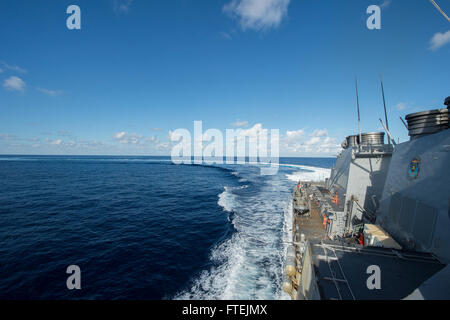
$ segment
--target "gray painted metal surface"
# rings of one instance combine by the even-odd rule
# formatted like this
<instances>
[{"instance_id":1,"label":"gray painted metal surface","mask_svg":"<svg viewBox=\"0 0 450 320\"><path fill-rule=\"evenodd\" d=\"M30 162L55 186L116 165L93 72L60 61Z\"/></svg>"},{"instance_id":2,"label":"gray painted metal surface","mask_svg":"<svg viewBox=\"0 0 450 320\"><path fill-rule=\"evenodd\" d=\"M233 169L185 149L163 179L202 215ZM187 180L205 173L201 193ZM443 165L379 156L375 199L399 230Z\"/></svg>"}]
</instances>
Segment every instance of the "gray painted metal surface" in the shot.
<instances>
[{"instance_id":1,"label":"gray painted metal surface","mask_svg":"<svg viewBox=\"0 0 450 320\"><path fill-rule=\"evenodd\" d=\"M336 242L324 241L320 242L311 242L311 254L314 266L314 275L307 275L311 279L315 279L320 293L320 299L325 300L331 299L336 300L380 300L400 300L408 296L425 281L444 268L445 266L428 254L401 252L383 248L364 248L355 246L341 245ZM372 290L367 286L367 280L369 276L367 272L368 266L378 265L381 271L380 289ZM436 295L442 296L443 292L436 292Z\"/></svg>"},{"instance_id":2,"label":"gray painted metal surface","mask_svg":"<svg viewBox=\"0 0 450 320\"><path fill-rule=\"evenodd\" d=\"M448 264L446 267L427 280L416 289L412 294L405 298L405 300L450 300L450 267Z\"/></svg>"},{"instance_id":3,"label":"gray painted metal surface","mask_svg":"<svg viewBox=\"0 0 450 320\"><path fill-rule=\"evenodd\" d=\"M301 279L305 287L311 288L310 295L306 289L297 299L405 299L448 299L450 295L450 268L445 266L450 262L450 133L447 120L440 115L449 113L442 109L438 112L428 111L408 116L411 125L412 140L395 146L380 144L381 138L375 134L360 144L358 139L347 138L343 145L344 149L338 157L325 186L315 185L306 187L324 220L327 236L333 240L321 241L310 239L311 244L305 258L307 273ZM402 246L402 250L363 247L356 244L349 231L355 230L372 219L385 230ZM369 290L366 285L367 267L373 265L380 266L384 285L381 290ZM430 115L436 118L429 119Z\"/></svg>"},{"instance_id":4,"label":"gray painted metal surface","mask_svg":"<svg viewBox=\"0 0 450 320\"><path fill-rule=\"evenodd\" d=\"M299 287L297 298L297 300L319 300L321 299L318 288L317 283L316 274L314 269L313 260L311 254L311 248L308 242L305 247L305 251L302 257L302 274L301 278L299 282Z\"/></svg>"},{"instance_id":5,"label":"gray painted metal surface","mask_svg":"<svg viewBox=\"0 0 450 320\"><path fill-rule=\"evenodd\" d=\"M327 182L327 186L332 196L337 196L338 200L338 204L334 205L328 197L329 206L333 210L328 210L327 215L330 220L331 225L327 229L330 238L341 237L348 233L352 233L355 226L359 225L366 221L374 222L376 212L382 193L389 166L392 149L392 145L378 145L384 135L379 133L375 133L366 135L365 145L344 149L337 159L336 165L332 170L330 178Z\"/></svg>"},{"instance_id":6,"label":"gray painted metal surface","mask_svg":"<svg viewBox=\"0 0 450 320\"><path fill-rule=\"evenodd\" d=\"M449 110L446 108L442 109L439 109L419 112L410 114L405 117L408 123L409 136L413 139L417 139L418 138L426 135L435 133L449 128Z\"/></svg>"},{"instance_id":7,"label":"gray painted metal surface","mask_svg":"<svg viewBox=\"0 0 450 320\"><path fill-rule=\"evenodd\" d=\"M450 213L449 209L450 197L450 130L446 130L441 132L416 139L397 145L392 158L377 216L377 223L392 235L396 241L406 248L413 250L434 253L442 262L450 263Z\"/></svg>"},{"instance_id":8,"label":"gray painted metal surface","mask_svg":"<svg viewBox=\"0 0 450 320\"><path fill-rule=\"evenodd\" d=\"M363 133L361 136L361 144L364 145L383 145L384 143L384 132L374 132L370 133Z\"/></svg>"}]
</instances>

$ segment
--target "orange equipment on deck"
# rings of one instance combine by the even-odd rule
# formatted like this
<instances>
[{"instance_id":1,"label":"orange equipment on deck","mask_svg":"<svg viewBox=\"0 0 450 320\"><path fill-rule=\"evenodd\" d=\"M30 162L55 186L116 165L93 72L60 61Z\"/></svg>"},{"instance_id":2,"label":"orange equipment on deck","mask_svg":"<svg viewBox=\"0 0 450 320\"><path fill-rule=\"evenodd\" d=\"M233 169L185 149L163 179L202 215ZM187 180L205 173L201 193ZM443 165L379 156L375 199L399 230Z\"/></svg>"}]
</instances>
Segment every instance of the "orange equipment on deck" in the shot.
<instances>
[{"instance_id":1,"label":"orange equipment on deck","mask_svg":"<svg viewBox=\"0 0 450 320\"><path fill-rule=\"evenodd\" d=\"M332 196L331 198L331 202L337 205L339 202L339 198L336 192L335 196Z\"/></svg>"}]
</instances>

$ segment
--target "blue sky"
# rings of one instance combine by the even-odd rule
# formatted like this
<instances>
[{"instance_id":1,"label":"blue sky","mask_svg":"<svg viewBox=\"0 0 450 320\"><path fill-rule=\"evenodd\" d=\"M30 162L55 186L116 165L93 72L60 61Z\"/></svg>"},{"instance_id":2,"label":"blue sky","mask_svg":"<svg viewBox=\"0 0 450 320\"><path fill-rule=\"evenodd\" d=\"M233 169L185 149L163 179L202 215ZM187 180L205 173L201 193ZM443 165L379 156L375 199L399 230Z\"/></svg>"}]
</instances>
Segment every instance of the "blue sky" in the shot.
<instances>
[{"instance_id":1,"label":"blue sky","mask_svg":"<svg viewBox=\"0 0 450 320\"><path fill-rule=\"evenodd\" d=\"M404 142L409 137L398 116L421 110L442 107L444 98L450 94L450 23L426 0L353 0L341 1L329 0L195 0L145 1L141 0L39 1L6 0L0 3L0 154L90 154L169 155L170 151L167 141L170 131L181 127L193 131L193 120L202 120L204 129L241 127L249 131L256 125L268 129L279 129L282 136L280 154L286 156L333 156L344 137L357 131L354 77L358 77L363 131L381 130L378 118L384 117L378 74L383 74L391 130L394 136ZM381 5L381 30L368 30L366 8L372 4ZM71 3L81 7L81 30L68 30L66 9ZM438 1L444 12L450 13L450 0Z\"/></svg>"}]
</instances>

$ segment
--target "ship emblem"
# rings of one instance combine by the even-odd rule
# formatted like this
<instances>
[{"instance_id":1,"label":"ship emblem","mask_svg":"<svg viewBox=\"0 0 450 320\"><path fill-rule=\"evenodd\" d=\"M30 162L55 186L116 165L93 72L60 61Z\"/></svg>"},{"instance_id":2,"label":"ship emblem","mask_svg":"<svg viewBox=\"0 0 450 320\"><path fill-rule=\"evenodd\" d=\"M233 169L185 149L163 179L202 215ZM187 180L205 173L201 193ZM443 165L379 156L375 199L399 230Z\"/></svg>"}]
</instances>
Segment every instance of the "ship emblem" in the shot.
<instances>
[{"instance_id":1,"label":"ship emblem","mask_svg":"<svg viewBox=\"0 0 450 320\"><path fill-rule=\"evenodd\" d=\"M420 158L416 157L410 162L408 170L408 175L411 179L415 179L418 177L420 169Z\"/></svg>"}]
</instances>

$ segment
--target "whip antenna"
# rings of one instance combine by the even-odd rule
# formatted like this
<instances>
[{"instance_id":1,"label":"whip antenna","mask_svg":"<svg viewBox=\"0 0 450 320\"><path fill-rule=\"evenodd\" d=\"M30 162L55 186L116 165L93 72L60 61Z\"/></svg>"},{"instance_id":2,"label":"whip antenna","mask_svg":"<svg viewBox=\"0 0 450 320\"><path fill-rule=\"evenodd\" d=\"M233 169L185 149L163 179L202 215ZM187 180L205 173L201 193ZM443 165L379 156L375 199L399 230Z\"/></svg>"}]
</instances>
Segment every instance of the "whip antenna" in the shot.
<instances>
[{"instance_id":1,"label":"whip antenna","mask_svg":"<svg viewBox=\"0 0 450 320\"><path fill-rule=\"evenodd\" d=\"M450 19L445 13L434 0L430 0L430 1L441 14L450 22Z\"/></svg>"},{"instance_id":2,"label":"whip antenna","mask_svg":"<svg viewBox=\"0 0 450 320\"><path fill-rule=\"evenodd\" d=\"M389 126L387 112L385 98L384 87L383 85L382 74L380 74L380 79L382 92L383 104L384 105L385 121L387 130L389 130ZM390 144L390 139L388 139L388 144Z\"/></svg>"},{"instance_id":3,"label":"whip antenna","mask_svg":"<svg viewBox=\"0 0 450 320\"><path fill-rule=\"evenodd\" d=\"M355 76L356 97L357 101L357 108L358 122L359 140L359 145L360 145L362 140L361 133L360 116L359 100L358 89L357 79Z\"/></svg>"},{"instance_id":4,"label":"whip antenna","mask_svg":"<svg viewBox=\"0 0 450 320\"><path fill-rule=\"evenodd\" d=\"M400 119L407 130L409 130L408 126L401 116L400 115Z\"/></svg>"}]
</instances>

